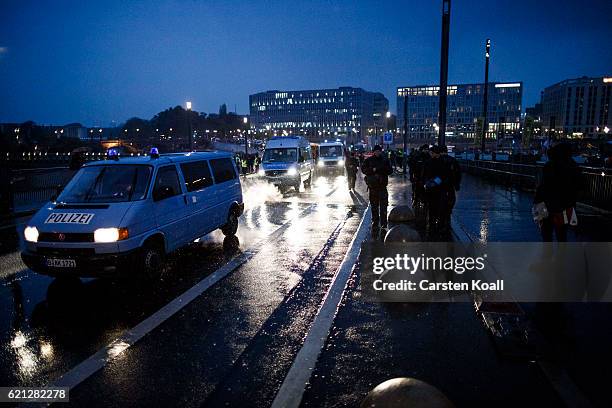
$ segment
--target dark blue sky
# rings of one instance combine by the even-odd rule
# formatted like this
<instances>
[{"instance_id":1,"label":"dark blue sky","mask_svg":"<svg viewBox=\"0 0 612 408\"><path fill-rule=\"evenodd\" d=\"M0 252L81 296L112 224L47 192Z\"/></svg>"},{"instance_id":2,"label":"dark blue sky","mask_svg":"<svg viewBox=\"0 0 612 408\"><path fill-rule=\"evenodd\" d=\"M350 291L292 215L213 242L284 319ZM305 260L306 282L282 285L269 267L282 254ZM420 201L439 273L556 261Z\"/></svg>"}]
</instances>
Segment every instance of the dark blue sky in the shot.
<instances>
[{"instance_id":1,"label":"dark blue sky","mask_svg":"<svg viewBox=\"0 0 612 408\"><path fill-rule=\"evenodd\" d=\"M354 86L385 93L395 110L395 87L439 82L440 0L388 1L201 1L193 0L133 1L50 1L0 0L0 122L33 120L39 123L65 123L78 120L87 125L107 125L113 120L120 122L132 116L148 118L163 109L191 100L196 111L216 112L221 103L227 103L229 110L248 111L248 94L264 90ZM481 82L483 77L483 44L486 37L492 38L491 81L524 81L524 106L537 102L541 88L563 79L587 75L612 75L612 23L612 4L609 0L587 1L482 1L454 0L452 10L449 82Z\"/></svg>"}]
</instances>

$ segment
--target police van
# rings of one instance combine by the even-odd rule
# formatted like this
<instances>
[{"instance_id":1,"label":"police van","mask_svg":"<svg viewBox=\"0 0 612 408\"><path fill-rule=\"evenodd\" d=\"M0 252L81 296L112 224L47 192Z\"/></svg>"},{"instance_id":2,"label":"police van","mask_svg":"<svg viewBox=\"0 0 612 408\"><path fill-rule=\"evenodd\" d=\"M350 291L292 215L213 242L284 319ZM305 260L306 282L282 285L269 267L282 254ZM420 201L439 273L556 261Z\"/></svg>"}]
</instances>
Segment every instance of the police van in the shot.
<instances>
[{"instance_id":1,"label":"police van","mask_svg":"<svg viewBox=\"0 0 612 408\"><path fill-rule=\"evenodd\" d=\"M259 173L259 175L280 188L293 186L298 192L302 181L306 187L310 186L314 172L314 167L310 143L304 137L298 136L272 137L266 144Z\"/></svg>"},{"instance_id":2,"label":"police van","mask_svg":"<svg viewBox=\"0 0 612 408\"><path fill-rule=\"evenodd\" d=\"M344 172L344 144L340 141L330 141L332 142L325 141L319 145L319 156L317 162L317 170L325 172L332 172L337 173Z\"/></svg>"},{"instance_id":3,"label":"police van","mask_svg":"<svg viewBox=\"0 0 612 408\"><path fill-rule=\"evenodd\" d=\"M238 219L244 208L240 180L230 153L216 152L196 152L159 155L154 148L149 156L122 158L111 152L109 160L88 163L82 167L65 187L59 196L40 209L29 221L24 231L24 246L22 258L27 266L36 272L58 277L65 276L96 277L138 270L146 276L156 276L163 264L164 257L171 252L218 228L228 237L237 233Z\"/></svg>"}]
</instances>

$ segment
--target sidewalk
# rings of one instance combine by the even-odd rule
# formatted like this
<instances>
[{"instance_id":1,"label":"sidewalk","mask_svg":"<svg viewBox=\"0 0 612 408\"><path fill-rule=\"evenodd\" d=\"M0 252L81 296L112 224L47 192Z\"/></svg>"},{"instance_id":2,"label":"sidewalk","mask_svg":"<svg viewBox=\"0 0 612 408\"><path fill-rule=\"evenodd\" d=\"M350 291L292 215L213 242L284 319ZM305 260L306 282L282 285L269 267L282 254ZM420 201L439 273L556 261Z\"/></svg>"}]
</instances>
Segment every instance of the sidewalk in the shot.
<instances>
[{"instance_id":1,"label":"sidewalk","mask_svg":"<svg viewBox=\"0 0 612 408\"><path fill-rule=\"evenodd\" d=\"M325 348L319 359L303 401L305 406L357 406L372 388L383 381L396 377L415 377L438 387L458 406L562 406L563 402L555 390L558 386L530 359L506 358L476 312L472 303L368 303L363 300L359 283L360 269L358 264L343 299ZM458 194L454 215L455 227L460 228L459 235L475 241L540 241L539 231L531 218L532 195L528 193L510 190L465 174L462 189ZM569 339L558 337L547 345L570 375L570 380L597 406L609 406L610 401L605 380L598 376L612 361L612 353L606 345L612 341L612 331L606 323L612 315L612 307L607 304L559 304L571 324L567 326ZM571 235L571 239L585 241L603 237L602 218L582 213L581 226ZM389 188L389 210L400 204L411 204L410 183L400 175L391 177ZM537 306L521 304L527 311L529 319L534 317Z\"/></svg>"}]
</instances>

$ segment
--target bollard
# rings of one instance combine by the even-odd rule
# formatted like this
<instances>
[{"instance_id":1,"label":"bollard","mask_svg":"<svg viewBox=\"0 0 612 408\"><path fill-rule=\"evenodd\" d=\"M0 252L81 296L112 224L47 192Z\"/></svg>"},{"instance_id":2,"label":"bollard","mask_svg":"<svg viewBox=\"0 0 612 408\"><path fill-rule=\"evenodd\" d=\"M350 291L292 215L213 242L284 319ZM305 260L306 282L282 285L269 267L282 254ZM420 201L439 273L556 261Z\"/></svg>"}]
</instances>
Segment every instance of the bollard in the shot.
<instances>
[{"instance_id":1,"label":"bollard","mask_svg":"<svg viewBox=\"0 0 612 408\"><path fill-rule=\"evenodd\" d=\"M439 390L433 386L417 379L405 377L401 377L388 380L380 384L370 391L360 405L360 408L426 408L454 408L454 404Z\"/></svg>"},{"instance_id":2,"label":"bollard","mask_svg":"<svg viewBox=\"0 0 612 408\"><path fill-rule=\"evenodd\" d=\"M390 212L388 216L388 222L400 223L405 222L410 222L415 220L415 215L413 210L410 206L406 205L398 205L393 208Z\"/></svg>"},{"instance_id":3,"label":"bollard","mask_svg":"<svg viewBox=\"0 0 612 408\"><path fill-rule=\"evenodd\" d=\"M387 233L384 239L384 243L399 243L414 242L418 242L422 241L420 234L414 229L404 224L398 224L391 228Z\"/></svg>"}]
</instances>

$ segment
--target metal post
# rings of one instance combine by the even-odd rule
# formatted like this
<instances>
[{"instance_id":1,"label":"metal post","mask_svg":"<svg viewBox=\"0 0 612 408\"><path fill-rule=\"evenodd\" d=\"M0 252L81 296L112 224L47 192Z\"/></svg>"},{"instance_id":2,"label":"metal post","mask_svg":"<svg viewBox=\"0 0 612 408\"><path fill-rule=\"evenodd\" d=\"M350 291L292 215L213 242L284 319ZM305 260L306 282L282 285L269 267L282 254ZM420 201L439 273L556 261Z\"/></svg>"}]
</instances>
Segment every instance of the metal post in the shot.
<instances>
[{"instance_id":1,"label":"metal post","mask_svg":"<svg viewBox=\"0 0 612 408\"><path fill-rule=\"evenodd\" d=\"M556 123L555 125L556 120L555 116L550 116L549 121L548 143L548 148L550 148L551 141L555 140L556 138L555 131L556 133Z\"/></svg>"},{"instance_id":2,"label":"metal post","mask_svg":"<svg viewBox=\"0 0 612 408\"><path fill-rule=\"evenodd\" d=\"M403 169L403 174L404 178L406 177L407 157L407 140L408 134L407 136L408 128L408 94L407 89L404 89L404 99L403 114L404 118L403 129L404 132L403 137L403 161L402 165Z\"/></svg>"},{"instance_id":3,"label":"metal post","mask_svg":"<svg viewBox=\"0 0 612 408\"><path fill-rule=\"evenodd\" d=\"M488 82L489 70L490 48L490 39L487 39L485 49L485 80L484 84L483 105L483 124L481 144L481 153L484 153L485 150L486 136L488 128Z\"/></svg>"},{"instance_id":4,"label":"metal post","mask_svg":"<svg viewBox=\"0 0 612 408\"><path fill-rule=\"evenodd\" d=\"M192 136L193 131L192 130L192 126L191 119L190 110L187 111L188 117L188 128L189 134L188 139L189 147L189 151L192 151L193 149Z\"/></svg>"},{"instance_id":5,"label":"metal post","mask_svg":"<svg viewBox=\"0 0 612 408\"><path fill-rule=\"evenodd\" d=\"M450 14L451 12L451 0L443 0L442 5L442 28L441 51L440 79L439 100L439 129L438 142L440 146L445 144L446 123L447 99L448 64L449 40Z\"/></svg>"}]
</instances>

